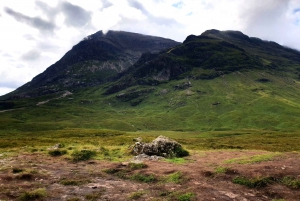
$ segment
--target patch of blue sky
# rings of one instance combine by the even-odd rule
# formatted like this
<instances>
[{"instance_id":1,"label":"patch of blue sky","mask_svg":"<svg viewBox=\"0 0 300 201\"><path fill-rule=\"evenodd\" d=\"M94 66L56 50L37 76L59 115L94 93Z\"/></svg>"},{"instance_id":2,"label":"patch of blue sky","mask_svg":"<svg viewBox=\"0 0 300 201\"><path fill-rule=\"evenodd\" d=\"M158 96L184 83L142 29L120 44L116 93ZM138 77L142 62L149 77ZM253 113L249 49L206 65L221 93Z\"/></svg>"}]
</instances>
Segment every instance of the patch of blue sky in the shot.
<instances>
[{"instance_id":1,"label":"patch of blue sky","mask_svg":"<svg viewBox=\"0 0 300 201\"><path fill-rule=\"evenodd\" d=\"M293 10L293 14L294 13L300 12L300 8L297 8Z\"/></svg>"},{"instance_id":2,"label":"patch of blue sky","mask_svg":"<svg viewBox=\"0 0 300 201\"><path fill-rule=\"evenodd\" d=\"M176 3L171 6L181 9L179 8L182 8L184 3L181 1L180 1Z\"/></svg>"}]
</instances>

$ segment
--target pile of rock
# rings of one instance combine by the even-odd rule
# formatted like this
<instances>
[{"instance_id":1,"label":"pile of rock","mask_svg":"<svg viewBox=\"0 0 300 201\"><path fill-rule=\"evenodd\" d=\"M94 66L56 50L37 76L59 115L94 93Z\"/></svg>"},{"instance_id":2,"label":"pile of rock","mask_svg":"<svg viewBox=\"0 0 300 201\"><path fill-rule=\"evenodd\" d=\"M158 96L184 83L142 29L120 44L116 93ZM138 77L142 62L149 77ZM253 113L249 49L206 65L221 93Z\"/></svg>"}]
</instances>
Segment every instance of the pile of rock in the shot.
<instances>
[{"instance_id":1,"label":"pile of rock","mask_svg":"<svg viewBox=\"0 0 300 201\"><path fill-rule=\"evenodd\" d=\"M182 148L182 146L177 142L167 137L163 136L160 136L156 138L156 139L149 143L144 143L141 138L137 138L136 142L132 148L131 152L135 155L139 156L141 158L145 158L145 154L147 156L155 156L169 158L176 157L180 157L187 156L188 152Z\"/></svg>"}]
</instances>

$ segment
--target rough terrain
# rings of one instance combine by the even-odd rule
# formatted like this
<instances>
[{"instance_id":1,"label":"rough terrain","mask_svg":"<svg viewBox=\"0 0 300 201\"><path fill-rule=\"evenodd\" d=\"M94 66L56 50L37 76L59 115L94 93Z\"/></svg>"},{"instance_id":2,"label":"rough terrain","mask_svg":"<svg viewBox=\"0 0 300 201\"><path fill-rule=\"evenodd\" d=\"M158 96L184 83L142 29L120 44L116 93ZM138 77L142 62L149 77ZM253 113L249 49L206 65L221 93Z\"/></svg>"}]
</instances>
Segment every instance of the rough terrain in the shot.
<instances>
[{"instance_id":1,"label":"rough terrain","mask_svg":"<svg viewBox=\"0 0 300 201\"><path fill-rule=\"evenodd\" d=\"M276 153L272 159L265 161L249 162L243 163L233 159L252 159L256 156L274 154L262 151L220 150L218 151L210 151L192 152L190 156L186 157L184 163L178 164L167 161L144 161L147 167L139 168L129 168L130 163L111 162L95 160L91 160L75 163L63 156L54 157L41 153L26 153L8 157L0 156L0 200L16 200L26 192L31 192L35 189L44 189L46 194L43 198L36 197L37 200L150 200L233 200L239 201L270 200L282 199L290 201L300 200L300 189L292 189L278 181L288 175L300 179L300 156L298 152ZM233 183L232 181L236 176L251 178L260 178L269 177L274 179L265 186L259 186L252 188ZM145 180L133 179L132 175L152 176L152 180ZM170 175L175 175L179 177L171 179ZM184 195L193 195L188 198L184 199ZM218 168L225 169L227 171L217 171ZM28 200L36 200L29 196Z\"/></svg>"}]
</instances>

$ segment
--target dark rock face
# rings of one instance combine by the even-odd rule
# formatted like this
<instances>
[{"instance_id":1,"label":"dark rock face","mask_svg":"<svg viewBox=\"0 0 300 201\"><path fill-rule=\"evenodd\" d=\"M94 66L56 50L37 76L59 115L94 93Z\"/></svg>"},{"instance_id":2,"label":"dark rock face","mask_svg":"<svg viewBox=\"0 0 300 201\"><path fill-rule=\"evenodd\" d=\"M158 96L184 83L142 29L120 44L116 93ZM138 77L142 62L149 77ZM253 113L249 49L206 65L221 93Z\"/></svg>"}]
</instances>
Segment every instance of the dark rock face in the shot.
<instances>
[{"instance_id":1,"label":"dark rock face","mask_svg":"<svg viewBox=\"0 0 300 201\"><path fill-rule=\"evenodd\" d=\"M85 38L64 55L59 61L49 67L42 73L37 76L30 82L17 89L16 91L12 93L12 99L17 98L32 97L54 93L62 90L83 87L93 86L101 84L105 82L110 78L125 70L130 66L137 62L141 55L146 52L157 53L167 48L170 48L181 43L172 40L159 37L145 35L134 33L119 31L110 31L104 35L102 31L96 33Z\"/></svg>"},{"instance_id":2,"label":"dark rock face","mask_svg":"<svg viewBox=\"0 0 300 201\"><path fill-rule=\"evenodd\" d=\"M145 143L140 141L136 142L133 148L132 149L132 153L136 155L145 154L149 156L154 156L152 155L167 157L180 157L187 156L188 152L182 148L182 146L177 142L167 137L163 136L159 136L154 140L150 143Z\"/></svg>"}]
</instances>

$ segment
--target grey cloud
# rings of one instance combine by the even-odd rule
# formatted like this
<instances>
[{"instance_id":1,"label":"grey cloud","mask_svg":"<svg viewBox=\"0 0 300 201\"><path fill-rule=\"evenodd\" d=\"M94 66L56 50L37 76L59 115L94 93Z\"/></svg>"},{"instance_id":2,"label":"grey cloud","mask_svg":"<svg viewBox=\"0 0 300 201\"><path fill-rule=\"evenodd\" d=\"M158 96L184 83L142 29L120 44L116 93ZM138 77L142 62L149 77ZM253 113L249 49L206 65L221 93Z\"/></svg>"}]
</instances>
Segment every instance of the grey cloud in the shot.
<instances>
[{"instance_id":1,"label":"grey cloud","mask_svg":"<svg viewBox=\"0 0 300 201\"><path fill-rule=\"evenodd\" d=\"M30 61L38 59L40 56L40 52L37 50L32 50L22 55L21 58L24 60Z\"/></svg>"},{"instance_id":2,"label":"grey cloud","mask_svg":"<svg viewBox=\"0 0 300 201\"><path fill-rule=\"evenodd\" d=\"M43 51L47 51L51 50L53 51L58 49L59 47L44 41L41 41L37 44L37 48L43 50Z\"/></svg>"},{"instance_id":3,"label":"grey cloud","mask_svg":"<svg viewBox=\"0 0 300 201\"><path fill-rule=\"evenodd\" d=\"M28 34L26 34L22 36L27 40L35 40L35 39L32 35Z\"/></svg>"},{"instance_id":4,"label":"grey cloud","mask_svg":"<svg viewBox=\"0 0 300 201\"><path fill-rule=\"evenodd\" d=\"M20 86L20 82L16 81L8 81L1 79L0 80L0 86L3 87L9 88L13 88L13 89L18 87ZM4 77L5 79L6 75L6 74L0 73L0 77L2 78Z\"/></svg>"},{"instance_id":5,"label":"grey cloud","mask_svg":"<svg viewBox=\"0 0 300 201\"><path fill-rule=\"evenodd\" d=\"M42 10L47 16L49 20L54 20L55 16L56 18L57 13L57 9L49 6L49 5L44 2L39 1L35 1L36 7Z\"/></svg>"},{"instance_id":6,"label":"grey cloud","mask_svg":"<svg viewBox=\"0 0 300 201\"><path fill-rule=\"evenodd\" d=\"M278 25L281 23L282 16L285 15L288 9L289 1L287 0L279 0L275 1L271 0L259 1L261 0L254 0L256 1L247 2L248 6L247 7L242 15L242 17L246 20L246 24L245 22L247 32L254 33L270 33L270 31L278 32L278 28L283 26Z\"/></svg>"},{"instance_id":7,"label":"grey cloud","mask_svg":"<svg viewBox=\"0 0 300 201\"><path fill-rule=\"evenodd\" d=\"M7 7L5 7L5 12L15 18L15 20L16 20L38 29L43 32L53 32L53 31L55 28L55 24L46 21L38 17L30 17L23 14L15 11Z\"/></svg>"},{"instance_id":8,"label":"grey cloud","mask_svg":"<svg viewBox=\"0 0 300 201\"><path fill-rule=\"evenodd\" d=\"M112 3L106 0L103 0L101 1L103 6L102 7L100 10L101 11L104 9L109 7L113 5Z\"/></svg>"},{"instance_id":9,"label":"grey cloud","mask_svg":"<svg viewBox=\"0 0 300 201\"><path fill-rule=\"evenodd\" d=\"M3 57L12 57L10 54L6 53L2 54Z\"/></svg>"},{"instance_id":10,"label":"grey cloud","mask_svg":"<svg viewBox=\"0 0 300 201\"><path fill-rule=\"evenodd\" d=\"M68 2L62 2L60 6L61 11L62 11L66 18L65 21L66 25L76 27L81 27L85 25L90 22L91 18L91 13L78 6L72 4Z\"/></svg>"},{"instance_id":11,"label":"grey cloud","mask_svg":"<svg viewBox=\"0 0 300 201\"><path fill-rule=\"evenodd\" d=\"M130 6L131 6L142 11L142 13L148 17L150 21L155 23L157 24L169 26L176 25L181 26L177 21L171 18L159 17L157 17L153 15L139 2L135 0L128 0Z\"/></svg>"}]
</instances>

